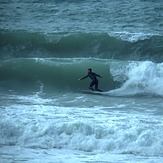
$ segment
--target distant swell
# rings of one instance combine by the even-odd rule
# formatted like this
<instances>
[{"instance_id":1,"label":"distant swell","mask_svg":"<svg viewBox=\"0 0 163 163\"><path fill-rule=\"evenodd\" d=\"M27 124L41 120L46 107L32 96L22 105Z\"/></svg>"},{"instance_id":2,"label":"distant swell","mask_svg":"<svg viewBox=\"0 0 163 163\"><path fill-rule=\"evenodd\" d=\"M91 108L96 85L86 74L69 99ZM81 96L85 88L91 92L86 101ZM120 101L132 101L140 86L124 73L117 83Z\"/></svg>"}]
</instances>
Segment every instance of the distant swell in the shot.
<instances>
[{"instance_id":1,"label":"distant swell","mask_svg":"<svg viewBox=\"0 0 163 163\"><path fill-rule=\"evenodd\" d=\"M27 58L30 57L38 57L44 58L57 57L61 58L88 57L93 57L107 59L135 60L149 60L157 62L163 62L163 36L151 35L152 36L136 34L116 33L109 34L105 33L31 33L24 31L6 31L0 30L0 49L1 59L7 59L23 57Z\"/></svg>"}]
</instances>

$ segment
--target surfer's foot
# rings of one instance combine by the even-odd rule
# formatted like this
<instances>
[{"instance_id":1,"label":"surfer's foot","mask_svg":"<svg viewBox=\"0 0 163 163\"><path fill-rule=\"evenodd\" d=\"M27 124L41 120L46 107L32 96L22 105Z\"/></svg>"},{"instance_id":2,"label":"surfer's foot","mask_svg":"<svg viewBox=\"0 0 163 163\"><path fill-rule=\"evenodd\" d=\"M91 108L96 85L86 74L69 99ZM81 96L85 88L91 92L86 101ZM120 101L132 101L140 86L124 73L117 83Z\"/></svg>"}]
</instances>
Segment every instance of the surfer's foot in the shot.
<instances>
[{"instance_id":1,"label":"surfer's foot","mask_svg":"<svg viewBox=\"0 0 163 163\"><path fill-rule=\"evenodd\" d=\"M91 87L89 87L89 89L94 91L95 90Z\"/></svg>"}]
</instances>

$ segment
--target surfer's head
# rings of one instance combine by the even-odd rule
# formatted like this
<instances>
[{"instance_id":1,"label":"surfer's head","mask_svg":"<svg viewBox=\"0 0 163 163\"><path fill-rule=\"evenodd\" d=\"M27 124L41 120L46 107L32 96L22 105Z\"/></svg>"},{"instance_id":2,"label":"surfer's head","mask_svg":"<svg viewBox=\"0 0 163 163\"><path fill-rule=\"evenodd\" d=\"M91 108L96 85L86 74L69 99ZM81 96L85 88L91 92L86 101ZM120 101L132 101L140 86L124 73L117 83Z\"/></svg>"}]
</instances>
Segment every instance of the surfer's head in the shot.
<instances>
[{"instance_id":1,"label":"surfer's head","mask_svg":"<svg viewBox=\"0 0 163 163\"><path fill-rule=\"evenodd\" d=\"M92 72L92 69L90 67L88 70L88 73Z\"/></svg>"}]
</instances>

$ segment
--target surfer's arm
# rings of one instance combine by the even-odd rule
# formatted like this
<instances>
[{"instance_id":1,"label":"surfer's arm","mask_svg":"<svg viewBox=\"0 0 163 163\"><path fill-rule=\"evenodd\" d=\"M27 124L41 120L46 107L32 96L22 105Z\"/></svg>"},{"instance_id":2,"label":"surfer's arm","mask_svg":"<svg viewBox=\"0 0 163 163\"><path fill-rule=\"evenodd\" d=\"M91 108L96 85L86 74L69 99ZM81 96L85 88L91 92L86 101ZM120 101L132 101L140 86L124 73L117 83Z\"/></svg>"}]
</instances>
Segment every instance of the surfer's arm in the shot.
<instances>
[{"instance_id":1,"label":"surfer's arm","mask_svg":"<svg viewBox=\"0 0 163 163\"><path fill-rule=\"evenodd\" d=\"M100 75L96 74L96 76L102 78Z\"/></svg>"},{"instance_id":2,"label":"surfer's arm","mask_svg":"<svg viewBox=\"0 0 163 163\"><path fill-rule=\"evenodd\" d=\"M88 75L84 76L85 77L78 79L81 80L82 80L88 77Z\"/></svg>"}]
</instances>

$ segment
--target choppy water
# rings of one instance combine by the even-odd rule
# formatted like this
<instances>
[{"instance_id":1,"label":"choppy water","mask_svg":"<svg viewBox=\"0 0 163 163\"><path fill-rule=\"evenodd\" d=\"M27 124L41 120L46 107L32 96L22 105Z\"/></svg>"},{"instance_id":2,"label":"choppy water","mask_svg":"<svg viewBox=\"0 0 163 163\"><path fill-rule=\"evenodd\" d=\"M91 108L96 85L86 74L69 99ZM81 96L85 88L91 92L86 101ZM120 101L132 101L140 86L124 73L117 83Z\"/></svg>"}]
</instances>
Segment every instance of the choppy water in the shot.
<instances>
[{"instance_id":1,"label":"choppy water","mask_svg":"<svg viewBox=\"0 0 163 163\"><path fill-rule=\"evenodd\" d=\"M81 1L74 0L66 1L60 1L56 0L52 1L37 0L27 1L11 0L6 2L2 0L0 4L0 95L0 162L53 162L163 162L163 104L162 100L163 94L163 8L163 4L162 0L134 0L128 1L124 0L108 1L104 0L96 1L89 1L85 0ZM86 79L82 81L77 80L85 75L90 67L98 74L104 77L99 80L99 87L106 92L99 94L93 94L83 90L87 90L90 80Z\"/></svg>"}]
</instances>

